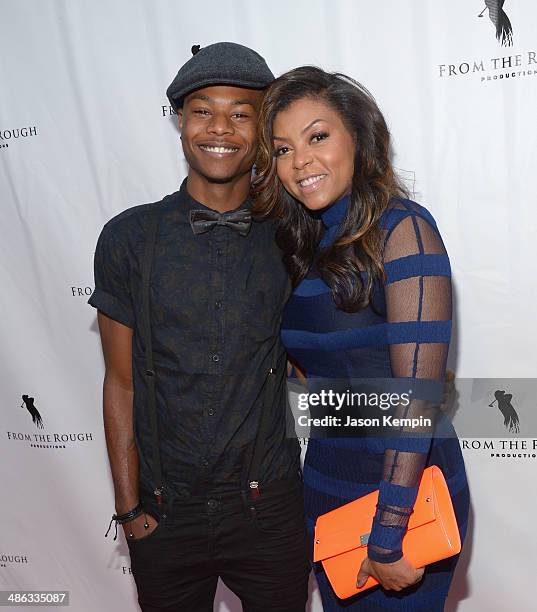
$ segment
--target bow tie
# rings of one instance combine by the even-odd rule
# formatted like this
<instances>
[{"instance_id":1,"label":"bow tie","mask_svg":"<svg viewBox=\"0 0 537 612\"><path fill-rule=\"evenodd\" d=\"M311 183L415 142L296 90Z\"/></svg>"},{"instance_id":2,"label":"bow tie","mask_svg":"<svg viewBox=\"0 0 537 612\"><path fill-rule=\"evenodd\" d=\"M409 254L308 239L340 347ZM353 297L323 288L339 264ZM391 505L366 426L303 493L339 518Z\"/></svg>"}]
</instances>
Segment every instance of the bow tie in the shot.
<instances>
[{"instance_id":1,"label":"bow tie","mask_svg":"<svg viewBox=\"0 0 537 612\"><path fill-rule=\"evenodd\" d=\"M195 235L207 232L211 230L217 225L221 225L229 227L243 236L247 235L250 229L251 223L251 212L245 208L233 211L229 211L224 213L220 213L216 211L208 210L194 210L190 212L190 224Z\"/></svg>"}]
</instances>

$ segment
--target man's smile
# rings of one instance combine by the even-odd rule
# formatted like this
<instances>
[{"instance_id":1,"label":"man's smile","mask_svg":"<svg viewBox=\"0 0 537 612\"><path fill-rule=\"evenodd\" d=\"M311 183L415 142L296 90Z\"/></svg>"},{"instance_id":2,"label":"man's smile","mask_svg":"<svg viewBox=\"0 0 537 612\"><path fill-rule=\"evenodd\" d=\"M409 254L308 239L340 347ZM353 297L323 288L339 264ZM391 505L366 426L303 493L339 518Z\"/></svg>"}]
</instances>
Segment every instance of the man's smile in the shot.
<instances>
[{"instance_id":1,"label":"man's smile","mask_svg":"<svg viewBox=\"0 0 537 612\"><path fill-rule=\"evenodd\" d=\"M229 143L223 143L219 144L215 143L205 143L198 145L198 148L205 153L209 155L221 158L225 156L231 155L236 153L241 149L236 145Z\"/></svg>"}]
</instances>

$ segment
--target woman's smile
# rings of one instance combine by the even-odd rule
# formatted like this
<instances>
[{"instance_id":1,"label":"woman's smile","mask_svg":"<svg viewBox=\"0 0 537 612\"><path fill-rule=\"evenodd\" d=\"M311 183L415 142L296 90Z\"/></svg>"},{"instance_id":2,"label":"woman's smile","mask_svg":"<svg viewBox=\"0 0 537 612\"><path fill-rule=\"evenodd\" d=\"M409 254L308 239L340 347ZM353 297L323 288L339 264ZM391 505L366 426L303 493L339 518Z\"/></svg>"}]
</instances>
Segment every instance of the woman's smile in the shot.
<instances>
[{"instance_id":1,"label":"woman's smile","mask_svg":"<svg viewBox=\"0 0 537 612\"><path fill-rule=\"evenodd\" d=\"M309 193L318 189L322 187L321 182L329 175L325 174L315 174L317 175L312 175L306 178L300 179L296 181L304 193Z\"/></svg>"}]
</instances>

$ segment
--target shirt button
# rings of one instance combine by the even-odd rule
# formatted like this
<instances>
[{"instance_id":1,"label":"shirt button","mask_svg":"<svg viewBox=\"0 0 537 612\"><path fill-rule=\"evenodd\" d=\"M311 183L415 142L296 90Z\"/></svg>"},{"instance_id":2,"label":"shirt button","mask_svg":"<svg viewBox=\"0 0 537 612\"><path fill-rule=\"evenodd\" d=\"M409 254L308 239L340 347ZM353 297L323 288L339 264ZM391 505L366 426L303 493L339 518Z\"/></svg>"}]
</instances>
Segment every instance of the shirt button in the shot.
<instances>
[{"instance_id":1,"label":"shirt button","mask_svg":"<svg viewBox=\"0 0 537 612\"><path fill-rule=\"evenodd\" d=\"M214 415L214 411L211 407L208 411L209 416L213 416Z\"/></svg>"},{"instance_id":2,"label":"shirt button","mask_svg":"<svg viewBox=\"0 0 537 612\"><path fill-rule=\"evenodd\" d=\"M220 359L218 354L214 354L211 356L211 360L216 363L216 362L220 361L218 360Z\"/></svg>"},{"instance_id":3,"label":"shirt button","mask_svg":"<svg viewBox=\"0 0 537 612\"><path fill-rule=\"evenodd\" d=\"M221 301L217 301L215 302L215 306L217 309L221 309L222 307L222 303Z\"/></svg>"},{"instance_id":4,"label":"shirt button","mask_svg":"<svg viewBox=\"0 0 537 612\"><path fill-rule=\"evenodd\" d=\"M216 253L218 257L220 257L224 254L223 253L222 249L218 248L220 249L217 249Z\"/></svg>"},{"instance_id":5,"label":"shirt button","mask_svg":"<svg viewBox=\"0 0 537 612\"><path fill-rule=\"evenodd\" d=\"M208 467L209 465L209 461L205 459L205 460L202 461L203 468L204 467Z\"/></svg>"},{"instance_id":6,"label":"shirt button","mask_svg":"<svg viewBox=\"0 0 537 612\"><path fill-rule=\"evenodd\" d=\"M207 503L207 504L210 509L214 509L217 507L218 503L217 501L213 499L209 499Z\"/></svg>"}]
</instances>

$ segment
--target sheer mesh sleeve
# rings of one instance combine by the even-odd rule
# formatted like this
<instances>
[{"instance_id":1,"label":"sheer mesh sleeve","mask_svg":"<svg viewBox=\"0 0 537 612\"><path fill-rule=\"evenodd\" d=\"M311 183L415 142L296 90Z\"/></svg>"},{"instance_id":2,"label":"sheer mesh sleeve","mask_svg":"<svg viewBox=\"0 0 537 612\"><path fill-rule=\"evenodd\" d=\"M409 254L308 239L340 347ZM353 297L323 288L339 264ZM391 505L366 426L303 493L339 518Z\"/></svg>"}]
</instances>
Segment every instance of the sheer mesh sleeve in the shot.
<instances>
[{"instance_id":1,"label":"sheer mesh sleeve","mask_svg":"<svg viewBox=\"0 0 537 612\"><path fill-rule=\"evenodd\" d=\"M392 376L416 379L431 379L443 382L451 332L451 284L449 260L442 241L432 217L413 212L396 224L386 237L384 260L386 276L385 293ZM401 428L394 438L385 439L384 471L379 490L379 499L368 546L368 556L375 561L386 563L394 562L402 557L402 541L416 498L418 488L431 442L432 428L422 430ZM435 407L423 401L413 400L407 407L401 409L403 417L426 416L434 422ZM418 430L421 436L412 435Z\"/></svg>"}]
</instances>

